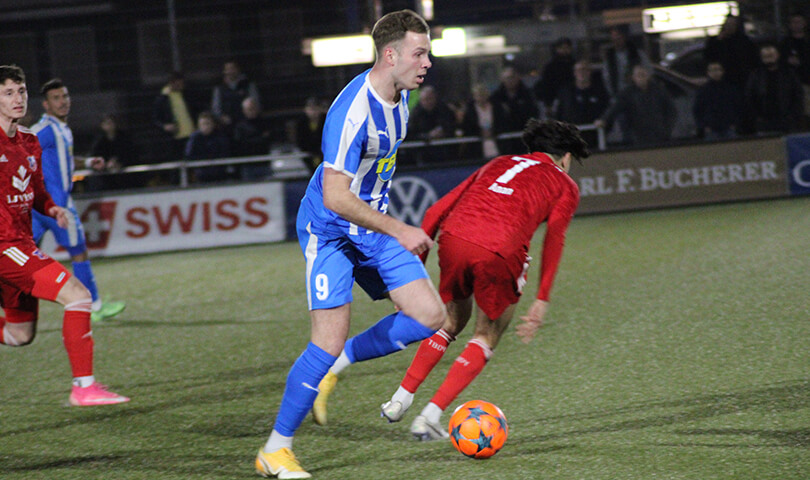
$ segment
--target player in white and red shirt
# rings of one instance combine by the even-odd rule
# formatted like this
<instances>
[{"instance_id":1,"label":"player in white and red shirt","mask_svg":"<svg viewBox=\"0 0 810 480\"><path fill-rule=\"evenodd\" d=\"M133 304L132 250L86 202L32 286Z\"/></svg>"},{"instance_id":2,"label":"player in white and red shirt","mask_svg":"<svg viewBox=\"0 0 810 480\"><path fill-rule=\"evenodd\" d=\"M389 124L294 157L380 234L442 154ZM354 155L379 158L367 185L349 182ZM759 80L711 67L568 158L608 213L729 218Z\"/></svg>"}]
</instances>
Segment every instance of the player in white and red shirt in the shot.
<instances>
[{"instance_id":1,"label":"player in white and red shirt","mask_svg":"<svg viewBox=\"0 0 810 480\"><path fill-rule=\"evenodd\" d=\"M411 426L411 433L419 440L430 440L448 437L446 429L439 421L441 414L483 369L512 317L526 281L526 274L531 258L528 254L531 240L539 226L545 222L547 227L543 245L538 294L516 331L527 344L542 324L548 305L551 288L562 254L566 230L579 203L579 188L567 173L573 159L580 160L589 156L587 145L574 125L556 121L540 121L530 119L521 137L530 154L499 156L486 164L427 210L421 226L433 239L439 231L440 294L448 310L448 318L441 330L422 342L399 388L390 401L382 405L382 414L390 421L399 421L411 404L415 392L471 317L474 301L477 306L475 333L448 373L442 385Z\"/></svg>"},{"instance_id":2,"label":"player in white and red shirt","mask_svg":"<svg viewBox=\"0 0 810 480\"><path fill-rule=\"evenodd\" d=\"M111 392L94 380L93 372L93 340L90 325L91 296L88 290L59 263L40 251L34 243L32 235L32 209L54 218L64 229L69 220L65 209L55 204L45 188L41 168L41 148L36 136L17 125L27 112L28 94L23 70L13 65L2 65L0 69L0 186L0 293L0 301L4 314L0 319L0 343L10 346L23 346L31 343L35 337L38 312L38 298L58 302L64 306L63 339L74 378L69 401L72 406L84 406L121 403L130 399Z\"/></svg>"}]
</instances>

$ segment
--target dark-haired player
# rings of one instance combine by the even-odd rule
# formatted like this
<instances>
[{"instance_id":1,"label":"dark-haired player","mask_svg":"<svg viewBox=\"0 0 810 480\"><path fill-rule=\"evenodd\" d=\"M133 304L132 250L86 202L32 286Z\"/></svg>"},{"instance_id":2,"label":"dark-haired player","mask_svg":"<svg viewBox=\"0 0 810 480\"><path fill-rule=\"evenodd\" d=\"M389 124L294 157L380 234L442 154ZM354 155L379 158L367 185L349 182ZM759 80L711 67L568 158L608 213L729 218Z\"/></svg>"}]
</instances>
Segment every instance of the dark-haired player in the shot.
<instances>
[{"instance_id":1,"label":"dark-haired player","mask_svg":"<svg viewBox=\"0 0 810 480\"><path fill-rule=\"evenodd\" d=\"M32 238L32 211L37 211L55 220L61 228L67 227L69 220L67 209L55 204L45 188L42 175L41 150L37 137L27 130L18 127L18 122L27 112L28 94L23 70L13 65L0 66L0 195L3 200L0 209L0 303L5 316L0 318L0 343L16 347L30 344L35 337L39 298L64 305L62 336L73 376L73 386L68 402L75 406L87 406L122 403L130 399L109 391L95 380L93 373L93 339L90 327L91 315L91 296L86 287L60 264L38 249Z\"/></svg>"},{"instance_id":2,"label":"dark-haired player","mask_svg":"<svg viewBox=\"0 0 810 480\"><path fill-rule=\"evenodd\" d=\"M59 78L48 80L41 88L44 112L38 122L31 127L31 131L37 135L42 151L42 170L45 186L55 203L65 208L70 220L66 227L61 227L50 217L33 212L33 239L38 245L46 231L51 231L57 243L70 254L73 273L89 290L93 299L91 317L94 322L116 316L124 310L126 303L119 301L102 302L88 255L83 225L72 198L74 162L72 131L66 122L71 108L71 100L68 89ZM99 157L88 157L83 160L89 168L103 168L104 159Z\"/></svg>"},{"instance_id":3,"label":"dark-haired player","mask_svg":"<svg viewBox=\"0 0 810 480\"><path fill-rule=\"evenodd\" d=\"M473 337L451 367L444 381L432 399L412 423L411 432L418 440L430 440L448 437L446 429L440 422L440 415L450 404L481 372L510 322L526 281L530 242L540 224L547 223L541 259L539 292L516 332L527 344L542 324L547 310L551 288L563 250L565 233L579 202L579 188L567 173L572 161L589 157L589 151L576 126L561 122L529 119L522 136L529 154L499 156L486 164L428 209L421 227L433 238L441 230L439 237L440 294L448 310L448 319L440 330L422 342L399 388L389 401L382 405L382 415L392 422L399 421L410 406L417 389L444 354L448 346L464 328L471 317L474 298L476 306L476 325Z\"/></svg>"}]
</instances>

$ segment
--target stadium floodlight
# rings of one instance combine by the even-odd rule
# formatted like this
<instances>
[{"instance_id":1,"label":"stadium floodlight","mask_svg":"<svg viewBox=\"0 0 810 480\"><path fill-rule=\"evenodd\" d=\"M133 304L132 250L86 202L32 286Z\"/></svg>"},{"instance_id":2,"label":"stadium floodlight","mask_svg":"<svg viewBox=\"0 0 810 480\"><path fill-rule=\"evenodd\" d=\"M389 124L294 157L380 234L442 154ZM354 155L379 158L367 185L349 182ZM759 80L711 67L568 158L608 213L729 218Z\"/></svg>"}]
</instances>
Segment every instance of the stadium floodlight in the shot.
<instances>
[{"instance_id":1,"label":"stadium floodlight","mask_svg":"<svg viewBox=\"0 0 810 480\"><path fill-rule=\"evenodd\" d=\"M373 38L369 35L350 35L352 36L326 37L312 39L311 44L311 50L312 62L314 66L320 67L369 63L374 61L375 53Z\"/></svg>"},{"instance_id":2,"label":"stadium floodlight","mask_svg":"<svg viewBox=\"0 0 810 480\"><path fill-rule=\"evenodd\" d=\"M726 16L731 15L739 15L739 8L736 1L718 2L644 9L642 13L643 23L643 29L645 33L658 33L675 31L679 30L696 29L715 27L724 23Z\"/></svg>"},{"instance_id":3,"label":"stadium floodlight","mask_svg":"<svg viewBox=\"0 0 810 480\"><path fill-rule=\"evenodd\" d=\"M464 55L467 50L467 43L466 34L463 28L446 28L442 30L442 37L431 40L431 51L434 56L439 57L443 56Z\"/></svg>"}]
</instances>

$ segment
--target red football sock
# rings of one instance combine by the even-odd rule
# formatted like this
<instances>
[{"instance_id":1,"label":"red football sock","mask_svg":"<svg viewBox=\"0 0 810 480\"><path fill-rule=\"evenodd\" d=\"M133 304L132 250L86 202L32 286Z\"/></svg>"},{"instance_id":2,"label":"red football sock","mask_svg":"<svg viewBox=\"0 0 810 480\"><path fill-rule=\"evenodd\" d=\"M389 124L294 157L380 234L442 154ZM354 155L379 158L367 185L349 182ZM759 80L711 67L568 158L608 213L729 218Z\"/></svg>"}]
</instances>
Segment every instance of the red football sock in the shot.
<instances>
[{"instance_id":1,"label":"red football sock","mask_svg":"<svg viewBox=\"0 0 810 480\"><path fill-rule=\"evenodd\" d=\"M430 372L440 360L444 354L448 346L455 338L444 330L440 329L430 337L422 341L407 372L401 383L402 387L413 394L423 382Z\"/></svg>"},{"instance_id":2,"label":"red football sock","mask_svg":"<svg viewBox=\"0 0 810 480\"><path fill-rule=\"evenodd\" d=\"M467 343L465 349L452 365L444 381L437 391L431 401L441 409L445 411L451 403L478 375L483 369L492 354L492 350L484 343L478 340L474 339Z\"/></svg>"},{"instance_id":3,"label":"red football sock","mask_svg":"<svg viewBox=\"0 0 810 480\"><path fill-rule=\"evenodd\" d=\"M93 375L93 346L94 346L90 324L90 302L82 303L77 303L66 306L63 319L63 340L71 367L73 378Z\"/></svg>"}]
</instances>

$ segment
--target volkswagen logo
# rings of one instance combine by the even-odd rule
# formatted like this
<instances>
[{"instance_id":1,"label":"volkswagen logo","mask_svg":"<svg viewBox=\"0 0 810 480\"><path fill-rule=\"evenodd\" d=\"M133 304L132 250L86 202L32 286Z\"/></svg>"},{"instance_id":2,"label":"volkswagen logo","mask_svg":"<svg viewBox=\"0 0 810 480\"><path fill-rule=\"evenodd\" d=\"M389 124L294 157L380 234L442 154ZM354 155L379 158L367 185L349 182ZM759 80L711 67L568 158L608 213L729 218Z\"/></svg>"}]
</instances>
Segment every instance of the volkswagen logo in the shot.
<instances>
[{"instance_id":1,"label":"volkswagen logo","mask_svg":"<svg viewBox=\"0 0 810 480\"><path fill-rule=\"evenodd\" d=\"M393 182L389 194L389 198L388 213L399 220L411 225L416 226L420 225L426 210L438 200L438 196L432 185L428 182L418 177L410 176L397 177Z\"/></svg>"}]
</instances>

